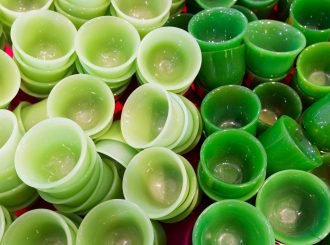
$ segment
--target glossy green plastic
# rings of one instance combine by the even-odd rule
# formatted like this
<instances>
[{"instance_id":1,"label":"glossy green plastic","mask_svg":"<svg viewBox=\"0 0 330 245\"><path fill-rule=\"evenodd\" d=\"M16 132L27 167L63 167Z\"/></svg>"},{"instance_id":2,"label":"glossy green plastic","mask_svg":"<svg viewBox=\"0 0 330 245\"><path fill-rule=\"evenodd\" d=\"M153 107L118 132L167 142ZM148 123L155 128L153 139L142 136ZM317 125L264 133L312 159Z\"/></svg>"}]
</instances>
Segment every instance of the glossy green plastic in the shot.
<instances>
[{"instance_id":1,"label":"glossy green plastic","mask_svg":"<svg viewBox=\"0 0 330 245\"><path fill-rule=\"evenodd\" d=\"M330 53L330 42L322 42L310 46L305 49L299 56L297 62L297 67L296 71L297 77L297 84L301 91L308 96L318 99L330 93L330 60L327 58Z\"/></svg>"},{"instance_id":2,"label":"glossy green plastic","mask_svg":"<svg viewBox=\"0 0 330 245\"><path fill-rule=\"evenodd\" d=\"M251 22L255 20L258 20L258 18L253 11L246 7L239 5L234 5L230 8L233 8L239 11L247 18L248 22Z\"/></svg>"},{"instance_id":3,"label":"glossy green plastic","mask_svg":"<svg viewBox=\"0 0 330 245\"><path fill-rule=\"evenodd\" d=\"M268 160L267 165L267 174L269 175L276 172L287 169L295 169L308 171L321 165L322 161L319 150L313 145L308 140L304 135L302 130L298 123L290 117L283 115L276 121L272 127L262 133L258 138L263 145L266 151Z\"/></svg>"},{"instance_id":4,"label":"glossy green plastic","mask_svg":"<svg viewBox=\"0 0 330 245\"><path fill-rule=\"evenodd\" d=\"M259 19L268 19L270 16L276 3L279 1L277 0L238 0L238 4L246 7L250 9L257 15Z\"/></svg>"},{"instance_id":5,"label":"glossy green plastic","mask_svg":"<svg viewBox=\"0 0 330 245\"><path fill-rule=\"evenodd\" d=\"M215 51L227 49L239 46L242 42L244 34L245 34L248 21L244 15L239 11L235 9L222 7L218 7L205 10L198 13L192 17L188 25L188 30L195 38L199 44L203 52L210 51Z\"/></svg>"},{"instance_id":6,"label":"glossy green plastic","mask_svg":"<svg viewBox=\"0 0 330 245\"><path fill-rule=\"evenodd\" d=\"M179 13L181 14L174 15L170 17L167 21L164 26L171 26L176 27L182 29L186 31L188 30L188 24L190 20L193 16L193 14L189 13Z\"/></svg>"},{"instance_id":7,"label":"glossy green plastic","mask_svg":"<svg viewBox=\"0 0 330 245\"><path fill-rule=\"evenodd\" d=\"M294 63L296 56L302 51L306 44L306 40L304 36L300 31L285 23L273 20L258 20L249 23L247 29L244 39L246 46L246 63L249 70L258 76L265 78L277 78L286 75L290 70Z\"/></svg>"},{"instance_id":8,"label":"glossy green plastic","mask_svg":"<svg viewBox=\"0 0 330 245\"><path fill-rule=\"evenodd\" d=\"M314 144L321 150L325 151L330 152L330 93L313 104L304 111L302 118L302 125L305 131L307 136L313 144Z\"/></svg>"},{"instance_id":9,"label":"glossy green plastic","mask_svg":"<svg viewBox=\"0 0 330 245\"><path fill-rule=\"evenodd\" d=\"M206 208L198 218L194 226L192 237L192 241L193 245L205 245L228 244L256 244L271 245L275 244L275 240L273 231L269 223L260 211L250 204L236 200L225 200L213 204Z\"/></svg>"},{"instance_id":10,"label":"glossy green plastic","mask_svg":"<svg viewBox=\"0 0 330 245\"><path fill-rule=\"evenodd\" d=\"M319 167L314 169L311 171L310 172L318 177L325 182L328 187L330 188L330 153L329 153L322 155L323 164Z\"/></svg>"},{"instance_id":11,"label":"glossy green plastic","mask_svg":"<svg viewBox=\"0 0 330 245\"><path fill-rule=\"evenodd\" d=\"M1 241L4 234L8 228L12 221L10 214L6 208L0 205L0 241Z\"/></svg>"},{"instance_id":12,"label":"glossy green plastic","mask_svg":"<svg viewBox=\"0 0 330 245\"><path fill-rule=\"evenodd\" d=\"M204 9L208 9L218 7L230 7L235 4L237 0L195 0L195 1L198 5Z\"/></svg>"},{"instance_id":13,"label":"glossy green plastic","mask_svg":"<svg viewBox=\"0 0 330 245\"><path fill-rule=\"evenodd\" d=\"M232 84L240 85L242 83L245 72L245 45L243 44L237 47L223 50L212 52L202 52L202 64L201 68L199 72L199 77L203 83L204 87L210 90L214 89L220 86Z\"/></svg>"},{"instance_id":14,"label":"glossy green plastic","mask_svg":"<svg viewBox=\"0 0 330 245\"><path fill-rule=\"evenodd\" d=\"M268 178L257 196L256 202L256 206L266 217L273 229L277 240L285 244L295 244L299 245L308 244L314 244L326 237L330 230L330 192L327 186L318 178L312 174L299 170L285 170L275 174Z\"/></svg>"},{"instance_id":15,"label":"glossy green plastic","mask_svg":"<svg viewBox=\"0 0 330 245\"><path fill-rule=\"evenodd\" d=\"M259 141L252 135L242 130L234 129L228 129L213 134L206 139L201 147L199 168L198 173L199 182L203 190L206 194L211 193L210 197L215 200L230 199L236 199L247 200L255 194L260 187L266 175L266 171L267 159L265 150Z\"/></svg>"},{"instance_id":16,"label":"glossy green plastic","mask_svg":"<svg viewBox=\"0 0 330 245\"><path fill-rule=\"evenodd\" d=\"M201 113L204 124L204 129L206 134L209 135L217 131L229 128L240 128L252 134L256 134L257 123L261 110L261 103L257 95L247 88L239 85L226 85L215 89L208 93L204 98L201 105Z\"/></svg>"},{"instance_id":17,"label":"glossy green plastic","mask_svg":"<svg viewBox=\"0 0 330 245\"><path fill-rule=\"evenodd\" d=\"M278 118L283 115L287 115L296 120L298 119L302 111L302 103L300 98L298 94L292 88L285 84L277 82L269 82L258 85L252 92L256 93L260 100L262 105L262 108L258 122L258 127L257 129L259 133L265 130L275 123Z\"/></svg>"},{"instance_id":18,"label":"glossy green plastic","mask_svg":"<svg viewBox=\"0 0 330 245\"><path fill-rule=\"evenodd\" d=\"M294 0L291 6L289 22L295 27L301 31L305 36L307 40L307 46L315 43L322 42L330 41L330 0L320 0L316 1L312 0Z\"/></svg>"}]
</instances>

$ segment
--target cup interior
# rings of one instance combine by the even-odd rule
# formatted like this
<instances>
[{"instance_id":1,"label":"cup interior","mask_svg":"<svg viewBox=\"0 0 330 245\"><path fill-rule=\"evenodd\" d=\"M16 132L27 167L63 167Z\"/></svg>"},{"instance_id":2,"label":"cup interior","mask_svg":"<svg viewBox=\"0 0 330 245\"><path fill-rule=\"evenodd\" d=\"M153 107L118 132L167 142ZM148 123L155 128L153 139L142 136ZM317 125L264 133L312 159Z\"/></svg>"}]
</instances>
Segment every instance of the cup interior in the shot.
<instances>
[{"instance_id":1,"label":"cup interior","mask_svg":"<svg viewBox=\"0 0 330 245\"><path fill-rule=\"evenodd\" d=\"M49 1L49 0L7 0L2 0L1 3L2 6L7 9L16 12L26 12L32 10L39 9L46 5Z\"/></svg>"}]
</instances>

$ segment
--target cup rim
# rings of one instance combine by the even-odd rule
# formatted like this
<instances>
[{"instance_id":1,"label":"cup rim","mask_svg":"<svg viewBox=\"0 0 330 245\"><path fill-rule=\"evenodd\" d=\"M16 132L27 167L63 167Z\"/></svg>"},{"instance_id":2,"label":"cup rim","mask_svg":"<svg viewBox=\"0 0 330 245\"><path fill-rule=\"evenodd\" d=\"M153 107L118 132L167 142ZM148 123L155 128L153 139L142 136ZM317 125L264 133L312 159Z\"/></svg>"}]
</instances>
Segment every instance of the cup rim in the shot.
<instances>
[{"instance_id":1,"label":"cup rim","mask_svg":"<svg viewBox=\"0 0 330 245\"><path fill-rule=\"evenodd\" d=\"M257 0L259 1L251 0L239 0L241 1L249 7L267 7L271 5L276 3L278 1L276 0L261 0L263 1Z\"/></svg>"},{"instance_id":2,"label":"cup rim","mask_svg":"<svg viewBox=\"0 0 330 245\"><path fill-rule=\"evenodd\" d=\"M230 7L234 5L237 1L238 0L227 0L228 3L224 5L215 6L211 6L213 5L208 3L210 1L199 0L195 0L197 4L203 8L203 9L207 9L217 7ZM220 4L222 4L221 2L223 1L219 0Z\"/></svg>"}]
</instances>

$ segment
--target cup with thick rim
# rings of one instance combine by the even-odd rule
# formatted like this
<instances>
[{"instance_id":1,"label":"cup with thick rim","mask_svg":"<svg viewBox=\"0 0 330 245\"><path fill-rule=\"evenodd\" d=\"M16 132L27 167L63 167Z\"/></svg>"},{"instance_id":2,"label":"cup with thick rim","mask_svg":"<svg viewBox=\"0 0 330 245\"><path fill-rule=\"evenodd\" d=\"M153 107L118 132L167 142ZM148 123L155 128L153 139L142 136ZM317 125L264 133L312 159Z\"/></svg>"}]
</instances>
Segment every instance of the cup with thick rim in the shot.
<instances>
[{"instance_id":1,"label":"cup with thick rim","mask_svg":"<svg viewBox=\"0 0 330 245\"><path fill-rule=\"evenodd\" d=\"M252 22L253 21L258 20L258 18L253 11L246 7L239 5L234 5L230 8L233 8L239 11L243 14L244 14L248 21L248 22Z\"/></svg>"},{"instance_id":2,"label":"cup with thick rim","mask_svg":"<svg viewBox=\"0 0 330 245\"><path fill-rule=\"evenodd\" d=\"M229 7L233 6L236 2L238 0L214 0L216 1L210 0L195 0L195 1L198 5L204 9L208 9L218 7Z\"/></svg>"},{"instance_id":3,"label":"cup with thick rim","mask_svg":"<svg viewBox=\"0 0 330 245\"><path fill-rule=\"evenodd\" d=\"M167 21L164 26L169 26L176 27L182 29L186 31L188 31L188 24L190 20L193 16L193 14L189 13L180 13L175 15L174 15L170 17Z\"/></svg>"},{"instance_id":4,"label":"cup with thick rim","mask_svg":"<svg viewBox=\"0 0 330 245\"><path fill-rule=\"evenodd\" d=\"M250 9L261 19L266 19L270 18L273 11L275 5L277 4L278 0L238 0L238 4L239 4Z\"/></svg>"}]
</instances>

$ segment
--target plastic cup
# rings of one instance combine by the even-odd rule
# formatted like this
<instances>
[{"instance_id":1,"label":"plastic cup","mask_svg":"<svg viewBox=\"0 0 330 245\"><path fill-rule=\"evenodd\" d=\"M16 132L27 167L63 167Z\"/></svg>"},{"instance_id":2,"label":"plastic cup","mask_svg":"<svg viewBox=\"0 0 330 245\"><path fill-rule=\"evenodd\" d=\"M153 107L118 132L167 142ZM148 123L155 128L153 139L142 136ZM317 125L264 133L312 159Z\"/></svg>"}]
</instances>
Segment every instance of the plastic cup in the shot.
<instances>
[{"instance_id":1,"label":"plastic cup","mask_svg":"<svg viewBox=\"0 0 330 245\"><path fill-rule=\"evenodd\" d=\"M312 0L296 0L292 2L290 10L290 17L289 21L293 26L301 31L305 36L307 41L307 45L309 45L320 42L325 42L330 40L330 22L329 18L330 12L330 2L326 0L321 0L316 2Z\"/></svg>"},{"instance_id":2,"label":"plastic cup","mask_svg":"<svg viewBox=\"0 0 330 245\"><path fill-rule=\"evenodd\" d=\"M296 71L297 77L296 81L299 88L305 95L313 97L318 99L330 93L330 71L329 69L330 63L329 59L326 58L328 53L330 52L330 42L323 42L312 45L306 48L299 56L297 62L297 67Z\"/></svg>"},{"instance_id":3,"label":"plastic cup","mask_svg":"<svg viewBox=\"0 0 330 245\"><path fill-rule=\"evenodd\" d=\"M181 13L184 7L186 2L184 1L186 0L173 0L171 6L170 10L170 14L171 16L176 15Z\"/></svg>"},{"instance_id":4,"label":"plastic cup","mask_svg":"<svg viewBox=\"0 0 330 245\"><path fill-rule=\"evenodd\" d=\"M134 27L126 21L117 17L109 16L104 16L92 19L85 24L79 29L75 46L78 57L83 66L85 65L91 72L105 78L117 78L126 74L134 64L136 58L138 47L140 43L140 38L138 33Z\"/></svg>"},{"instance_id":5,"label":"plastic cup","mask_svg":"<svg viewBox=\"0 0 330 245\"><path fill-rule=\"evenodd\" d=\"M189 191L187 172L184 165L179 156L167 148L153 147L144 150L137 154L131 161L126 169L123 179L123 191L125 199L134 203L141 207L148 217L155 219L161 218L171 213L181 205L187 196Z\"/></svg>"},{"instance_id":6,"label":"plastic cup","mask_svg":"<svg viewBox=\"0 0 330 245\"><path fill-rule=\"evenodd\" d=\"M145 84L134 90L127 99L124 105L121 116L121 128L123 137L128 144L134 148L141 149L153 146L168 146L177 140L181 133L181 126L177 125L183 125L184 121L184 116L179 104L171 98L170 94L159 86L152 84Z\"/></svg>"},{"instance_id":7,"label":"plastic cup","mask_svg":"<svg viewBox=\"0 0 330 245\"><path fill-rule=\"evenodd\" d=\"M126 200L110 200L99 205L94 208L86 215L79 228L77 236L77 245L89 245L94 243L99 244L107 244L105 243L113 244L123 242L127 242L133 244L139 244L152 245L154 241L154 234L153 227L150 220L138 206ZM98 226L98 229L93 229Z\"/></svg>"},{"instance_id":8,"label":"plastic cup","mask_svg":"<svg viewBox=\"0 0 330 245\"><path fill-rule=\"evenodd\" d=\"M210 0L195 0L195 1L198 5L204 9L208 9L218 7L230 7L235 4L237 0L214 0L216 1Z\"/></svg>"},{"instance_id":9,"label":"plastic cup","mask_svg":"<svg viewBox=\"0 0 330 245\"><path fill-rule=\"evenodd\" d=\"M170 17L167 21L164 26L169 26L176 27L182 29L186 31L188 31L188 24L190 20L193 16L193 14L189 13L180 13L175 15L174 15Z\"/></svg>"},{"instance_id":10,"label":"plastic cup","mask_svg":"<svg viewBox=\"0 0 330 245\"><path fill-rule=\"evenodd\" d=\"M268 82L258 85L252 92L256 93L260 100L262 105L262 109L259 117L258 124L258 133L262 132L268 128L275 123L278 118L283 115L287 115L296 120L300 117L302 110L302 103L300 98L298 94L290 87L282 83L276 82Z\"/></svg>"},{"instance_id":11,"label":"plastic cup","mask_svg":"<svg viewBox=\"0 0 330 245\"><path fill-rule=\"evenodd\" d=\"M72 23L66 18L60 14L53 11L43 10L35 10L19 16L13 25L11 31L11 37L13 45L25 63L36 68L43 69L57 69L64 66L69 63L71 57L74 53L74 43L76 36L76 29Z\"/></svg>"},{"instance_id":12,"label":"plastic cup","mask_svg":"<svg viewBox=\"0 0 330 245\"><path fill-rule=\"evenodd\" d=\"M188 25L188 29L190 33L194 36L201 48L202 52L217 51L237 47L242 43L243 37L246 31L247 24L248 22L246 18L242 13L235 9L222 7L218 7L205 10L198 13L192 17Z\"/></svg>"},{"instance_id":13,"label":"plastic cup","mask_svg":"<svg viewBox=\"0 0 330 245\"><path fill-rule=\"evenodd\" d=\"M272 12L275 5L277 4L278 0L239 0L238 3L239 4L246 7L250 9L261 19L265 19L269 18Z\"/></svg>"},{"instance_id":14,"label":"plastic cup","mask_svg":"<svg viewBox=\"0 0 330 245\"><path fill-rule=\"evenodd\" d=\"M269 175L276 172L287 169L296 169L308 171L321 165L322 161L319 150L313 145L312 145L304 135L301 128L295 120L285 115L283 115L267 130L262 133L258 138L265 148L267 155L267 174Z\"/></svg>"},{"instance_id":15,"label":"plastic cup","mask_svg":"<svg viewBox=\"0 0 330 245\"><path fill-rule=\"evenodd\" d=\"M253 11L248 8L245 7L240 5L234 5L230 8L233 8L239 11L247 18L248 22L252 22L253 21L258 20L258 18Z\"/></svg>"},{"instance_id":16,"label":"plastic cup","mask_svg":"<svg viewBox=\"0 0 330 245\"><path fill-rule=\"evenodd\" d=\"M322 155L322 158L323 162L321 166L310 171L310 172L318 177L330 188L330 153L329 153Z\"/></svg>"},{"instance_id":17,"label":"plastic cup","mask_svg":"<svg viewBox=\"0 0 330 245\"><path fill-rule=\"evenodd\" d=\"M325 238L330 230L330 195L328 187L317 177L309 173L298 170L284 170L269 177L258 194L256 202L256 206L266 217L272 226L277 240L286 244L315 244Z\"/></svg>"},{"instance_id":18,"label":"plastic cup","mask_svg":"<svg viewBox=\"0 0 330 245\"><path fill-rule=\"evenodd\" d=\"M247 88L236 85L226 85L215 89L206 95L201 104L201 113L204 123L204 128L207 135L209 135L217 131L229 128L240 128L252 134L256 133L257 122L261 111L261 103L257 95Z\"/></svg>"},{"instance_id":19,"label":"plastic cup","mask_svg":"<svg viewBox=\"0 0 330 245\"><path fill-rule=\"evenodd\" d=\"M265 150L259 141L252 135L242 130L234 129L229 129L212 134L206 139L203 144L201 149L198 173L199 182L202 189L209 197L216 200L229 199L239 199L244 201L249 199L256 194L258 190L261 186L266 176L266 171L267 159Z\"/></svg>"},{"instance_id":20,"label":"plastic cup","mask_svg":"<svg viewBox=\"0 0 330 245\"><path fill-rule=\"evenodd\" d=\"M1 242L2 238L9 226L12 222L10 215L8 211L5 207L1 206L0 207L0 240Z\"/></svg>"},{"instance_id":21,"label":"plastic cup","mask_svg":"<svg viewBox=\"0 0 330 245\"><path fill-rule=\"evenodd\" d=\"M237 47L226 49L218 51L210 52L202 52L202 65L198 75L206 89L211 90L224 85L239 85L242 83L245 73L245 45L243 44Z\"/></svg>"},{"instance_id":22,"label":"plastic cup","mask_svg":"<svg viewBox=\"0 0 330 245\"><path fill-rule=\"evenodd\" d=\"M257 244L271 245L275 244L274 233L269 223L261 212L251 205L242 201L234 200L225 200L213 204L206 208L198 218L194 226L192 237L192 241L193 245L210 244Z\"/></svg>"},{"instance_id":23,"label":"plastic cup","mask_svg":"<svg viewBox=\"0 0 330 245\"><path fill-rule=\"evenodd\" d=\"M2 108L6 108L18 93L21 81L20 71L15 63L4 51L0 50L0 70L2 71L0 74L0 81L1 79L0 88L0 109Z\"/></svg>"},{"instance_id":24,"label":"plastic cup","mask_svg":"<svg viewBox=\"0 0 330 245\"><path fill-rule=\"evenodd\" d=\"M62 15L72 22L73 25L78 29L85 23L89 20L88 19L80 18L72 15L66 12L59 3L58 1L54 1L54 5L56 10L56 12L60 13Z\"/></svg>"},{"instance_id":25,"label":"plastic cup","mask_svg":"<svg viewBox=\"0 0 330 245\"><path fill-rule=\"evenodd\" d=\"M137 68L143 78L149 83L155 83L170 91L179 93L183 91L191 85L197 75L201 65L201 54L199 46L192 36L183 30L175 27L161 27L147 34L142 41L137 56Z\"/></svg>"},{"instance_id":26,"label":"plastic cup","mask_svg":"<svg viewBox=\"0 0 330 245\"><path fill-rule=\"evenodd\" d=\"M126 144L128 143L124 140L121 129L121 121L119 120L115 120L111 125L107 132L106 132L96 139L95 140L96 143L100 142L98 141L108 140L112 140L117 141Z\"/></svg>"},{"instance_id":27,"label":"plastic cup","mask_svg":"<svg viewBox=\"0 0 330 245\"><path fill-rule=\"evenodd\" d=\"M75 238L76 234L74 234L65 220L61 215L53 211L44 209L37 209L28 212L24 214L15 220L10 226L5 234L3 238L3 244L23 244L30 245L50 243L57 244L55 243L71 245L75 244Z\"/></svg>"}]
</instances>

